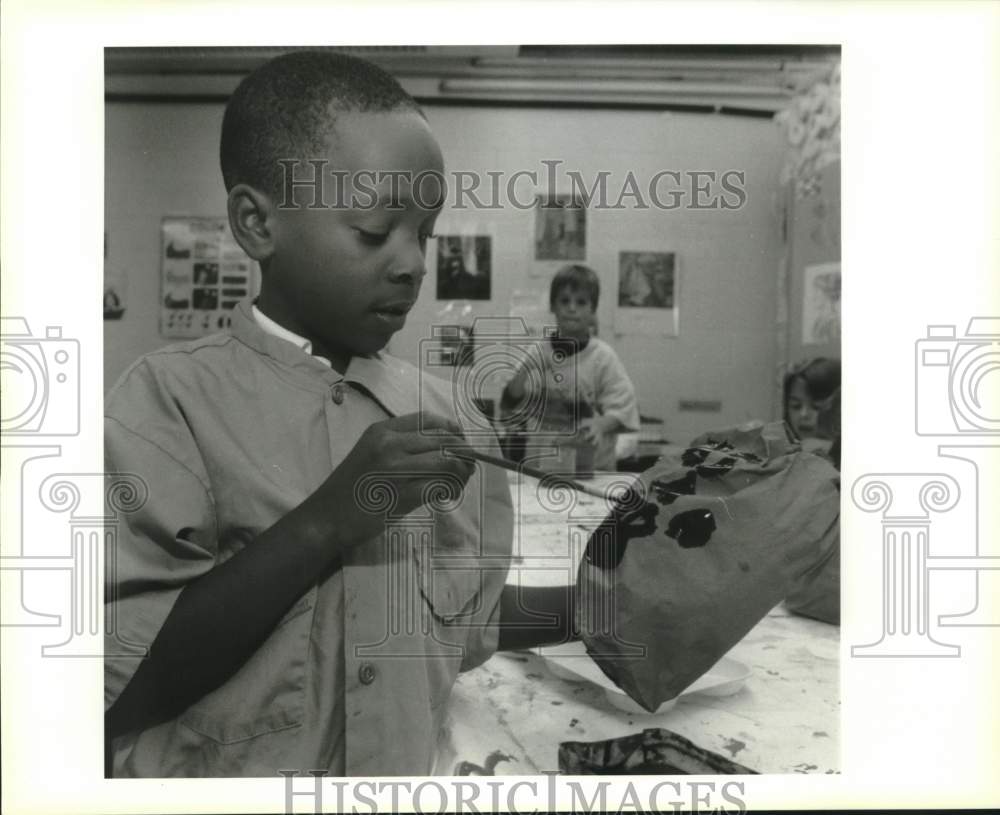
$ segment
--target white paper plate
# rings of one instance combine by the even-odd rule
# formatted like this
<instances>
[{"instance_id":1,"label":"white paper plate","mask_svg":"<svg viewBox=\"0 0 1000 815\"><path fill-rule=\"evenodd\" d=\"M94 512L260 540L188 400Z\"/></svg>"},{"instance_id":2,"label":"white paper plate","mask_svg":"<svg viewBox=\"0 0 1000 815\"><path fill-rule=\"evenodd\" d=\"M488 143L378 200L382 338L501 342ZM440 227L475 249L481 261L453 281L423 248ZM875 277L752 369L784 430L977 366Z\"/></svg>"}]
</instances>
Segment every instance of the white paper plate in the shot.
<instances>
[{"instance_id":1,"label":"white paper plate","mask_svg":"<svg viewBox=\"0 0 1000 815\"><path fill-rule=\"evenodd\" d=\"M610 680L590 657L583 642L579 641L558 646L534 649L542 657L549 671L558 678L574 682L586 682L600 687L611 704L624 711L641 715L652 715L629 697ZM706 674L704 674L679 695L701 694L718 697L735 694L743 687L751 672L747 665L723 656ZM666 712L676 704L678 697L663 703L657 710L657 714Z\"/></svg>"}]
</instances>

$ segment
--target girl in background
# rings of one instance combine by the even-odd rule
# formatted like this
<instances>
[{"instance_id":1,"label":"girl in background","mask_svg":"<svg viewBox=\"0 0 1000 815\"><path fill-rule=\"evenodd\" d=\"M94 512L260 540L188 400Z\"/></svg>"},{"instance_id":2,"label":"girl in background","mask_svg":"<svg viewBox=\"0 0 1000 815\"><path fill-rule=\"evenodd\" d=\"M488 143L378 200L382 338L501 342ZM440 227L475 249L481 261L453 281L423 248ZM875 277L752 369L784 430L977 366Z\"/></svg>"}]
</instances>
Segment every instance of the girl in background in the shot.
<instances>
[{"instance_id":1,"label":"girl in background","mask_svg":"<svg viewBox=\"0 0 1000 815\"><path fill-rule=\"evenodd\" d=\"M839 360L821 357L808 360L799 364L784 378L784 420L796 438L802 442L803 449L818 453L829 459L839 470L840 464L840 401L841 365Z\"/></svg>"}]
</instances>

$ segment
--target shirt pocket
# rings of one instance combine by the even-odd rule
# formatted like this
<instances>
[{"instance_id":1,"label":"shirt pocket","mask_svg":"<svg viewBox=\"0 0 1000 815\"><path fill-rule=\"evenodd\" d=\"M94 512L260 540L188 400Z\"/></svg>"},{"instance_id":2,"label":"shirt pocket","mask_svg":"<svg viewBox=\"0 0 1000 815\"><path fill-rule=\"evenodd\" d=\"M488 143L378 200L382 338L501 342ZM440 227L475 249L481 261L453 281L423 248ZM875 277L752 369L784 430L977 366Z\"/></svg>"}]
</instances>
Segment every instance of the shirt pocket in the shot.
<instances>
[{"instance_id":1,"label":"shirt pocket","mask_svg":"<svg viewBox=\"0 0 1000 815\"><path fill-rule=\"evenodd\" d=\"M304 720L307 668L317 588L313 587L295 603L260 647L230 680L195 703L179 717L179 724L219 744L232 744L270 733L300 726Z\"/></svg>"},{"instance_id":2,"label":"shirt pocket","mask_svg":"<svg viewBox=\"0 0 1000 815\"><path fill-rule=\"evenodd\" d=\"M443 556L433 557L427 547L416 547L413 551L419 590L435 618L444 623L459 626L463 621L470 622L475 616L482 601L482 569L467 557Z\"/></svg>"}]
</instances>

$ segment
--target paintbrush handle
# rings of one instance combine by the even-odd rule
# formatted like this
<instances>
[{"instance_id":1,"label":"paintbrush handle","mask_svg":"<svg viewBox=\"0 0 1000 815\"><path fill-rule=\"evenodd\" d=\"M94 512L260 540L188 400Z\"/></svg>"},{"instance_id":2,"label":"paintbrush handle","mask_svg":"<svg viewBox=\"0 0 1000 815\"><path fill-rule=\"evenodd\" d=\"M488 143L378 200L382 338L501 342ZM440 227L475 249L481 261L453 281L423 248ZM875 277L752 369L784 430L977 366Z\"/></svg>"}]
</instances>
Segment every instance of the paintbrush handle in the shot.
<instances>
[{"instance_id":1,"label":"paintbrush handle","mask_svg":"<svg viewBox=\"0 0 1000 815\"><path fill-rule=\"evenodd\" d=\"M458 450L451 449L447 451L452 455L484 462L517 473L524 474L537 479L567 486L578 491L606 500L608 497L606 493L596 488L557 474L549 473L539 469L480 452L469 447Z\"/></svg>"}]
</instances>

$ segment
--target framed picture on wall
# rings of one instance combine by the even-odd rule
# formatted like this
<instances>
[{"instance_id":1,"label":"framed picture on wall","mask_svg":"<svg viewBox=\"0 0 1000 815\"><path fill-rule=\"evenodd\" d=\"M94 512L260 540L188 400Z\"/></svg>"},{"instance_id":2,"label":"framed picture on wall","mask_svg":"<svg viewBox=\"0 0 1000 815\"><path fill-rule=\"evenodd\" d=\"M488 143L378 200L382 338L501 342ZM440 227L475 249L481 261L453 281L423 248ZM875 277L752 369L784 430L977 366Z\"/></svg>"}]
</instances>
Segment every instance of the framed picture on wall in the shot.
<instances>
[{"instance_id":1,"label":"framed picture on wall","mask_svg":"<svg viewBox=\"0 0 1000 815\"><path fill-rule=\"evenodd\" d=\"M491 237L481 236L442 236L438 238L437 255L437 300L489 300L491 296Z\"/></svg>"},{"instance_id":2,"label":"framed picture on wall","mask_svg":"<svg viewBox=\"0 0 1000 815\"><path fill-rule=\"evenodd\" d=\"M839 343L841 335L841 268L839 262L834 262L807 266L804 270L802 325L802 344L816 344Z\"/></svg>"},{"instance_id":3,"label":"framed picture on wall","mask_svg":"<svg viewBox=\"0 0 1000 815\"><path fill-rule=\"evenodd\" d=\"M675 252L657 251L620 251L619 256L615 329L617 334L646 334L676 336L678 332L678 287L677 258Z\"/></svg>"},{"instance_id":4,"label":"framed picture on wall","mask_svg":"<svg viewBox=\"0 0 1000 815\"><path fill-rule=\"evenodd\" d=\"M535 239L535 260L584 260L586 253L586 210L581 200L565 195L541 196L536 198Z\"/></svg>"}]
</instances>

